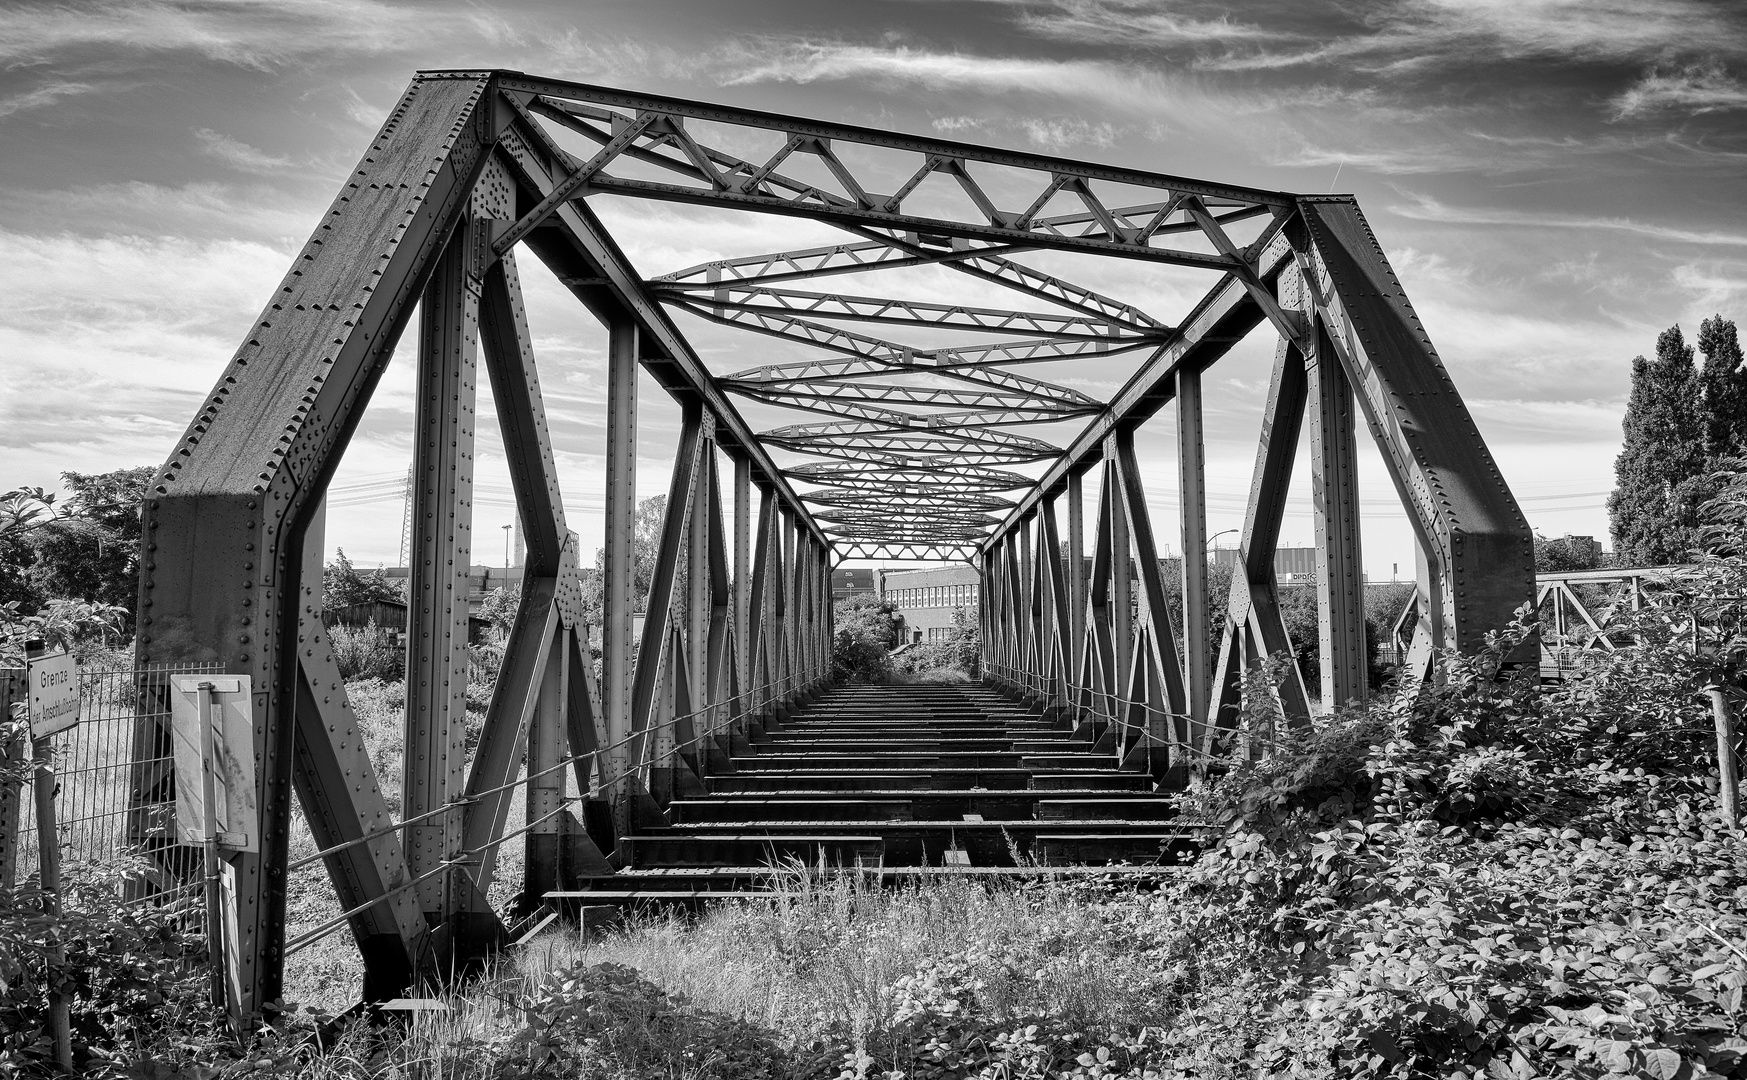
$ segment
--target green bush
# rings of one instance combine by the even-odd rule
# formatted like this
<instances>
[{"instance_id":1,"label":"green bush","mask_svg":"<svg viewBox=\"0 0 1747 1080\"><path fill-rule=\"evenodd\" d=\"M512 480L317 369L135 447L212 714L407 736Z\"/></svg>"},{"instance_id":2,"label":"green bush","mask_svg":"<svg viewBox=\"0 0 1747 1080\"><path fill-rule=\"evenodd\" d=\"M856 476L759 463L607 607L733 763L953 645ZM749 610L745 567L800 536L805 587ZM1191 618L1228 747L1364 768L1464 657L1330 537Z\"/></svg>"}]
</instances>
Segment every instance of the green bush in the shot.
<instances>
[{"instance_id":1,"label":"green bush","mask_svg":"<svg viewBox=\"0 0 1747 1080\"><path fill-rule=\"evenodd\" d=\"M690 1006L683 997L668 994L629 967L606 963L576 966L550 973L518 1003L526 1017L526 1026L497 1051L499 1076L687 1077L696 1080L765 1080L790 1075L784 1064L788 1057L774 1033L740 1020Z\"/></svg>"},{"instance_id":2,"label":"green bush","mask_svg":"<svg viewBox=\"0 0 1747 1080\"><path fill-rule=\"evenodd\" d=\"M894 605L871 595L859 595L837 600L833 607L835 633L832 656L832 675L835 682L883 683L889 680L892 670L890 652L902 642L905 622Z\"/></svg>"},{"instance_id":3,"label":"green bush","mask_svg":"<svg viewBox=\"0 0 1747 1080\"><path fill-rule=\"evenodd\" d=\"M386 681L405 680L405 652L397 644L393 630L378 627L372 619L363 628L335 624L327 629L336 662L344 679L378 679Z\"/></svg>"},{"instance_id":4,"label":"green bush","mask_svg":"<svg viewBox=\"0 0 1747 1080\"><path fill-rule=\"evenodd\" d=\"M118 904L122 867L67 865L62 876L62 914L54 918L43 912L41 892L33 882L0 894L0 1074L46 1075L54 1071L46 988L57 984L71 993L70 1017L75 1061L91 1076L164 1051L172 1044L211 1037L217 1029L208 995L205 935L196 932L200 920L198 892L191 892L172 905ZM64 962L51 959L58 946Z\"/></svg>"}]
</instances>

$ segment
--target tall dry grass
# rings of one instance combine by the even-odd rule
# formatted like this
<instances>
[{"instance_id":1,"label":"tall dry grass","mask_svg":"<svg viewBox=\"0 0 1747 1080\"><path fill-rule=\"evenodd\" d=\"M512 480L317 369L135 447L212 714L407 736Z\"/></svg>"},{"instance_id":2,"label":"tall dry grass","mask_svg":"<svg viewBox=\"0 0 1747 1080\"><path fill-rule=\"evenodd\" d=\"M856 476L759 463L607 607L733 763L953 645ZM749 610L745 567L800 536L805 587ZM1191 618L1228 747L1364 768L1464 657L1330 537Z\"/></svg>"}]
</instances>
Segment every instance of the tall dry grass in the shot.
<instances>
[{"instance_id":1,"label":"tall dry grass","mask_svg":"<svg viewBox=\"0 0 1747 1080\"><path fill-rule=\"evenodd\" d=\"M368 1048L357 1034L342 1042L313 1075L458 1078L497 1075L528 1046L529 1002L560 973L630 970L667 995L668 1004L615 1016L610 1029L636 1046L596 1058L587 1076L736 1077L709 1042L727 1032L754 1031L778 1048L788 1076L835 1076L844 1055L882 1046L949 973L954 986L976 988L965 1007L995 1024L1049 1018L1060 1030L1123 1031L1165 1025L1174 1014L1176 974L1165 959L1148 895L1063 882L987 883L942 875L899 889L880 889L852 876L820 875L793 866L778 875L770 900L724 903L693 917L644 913L607 932L553 931L519 947L482 979L443 999L451 1011L417 1014L400 1042Z\"/></svg>"}]
</instances>

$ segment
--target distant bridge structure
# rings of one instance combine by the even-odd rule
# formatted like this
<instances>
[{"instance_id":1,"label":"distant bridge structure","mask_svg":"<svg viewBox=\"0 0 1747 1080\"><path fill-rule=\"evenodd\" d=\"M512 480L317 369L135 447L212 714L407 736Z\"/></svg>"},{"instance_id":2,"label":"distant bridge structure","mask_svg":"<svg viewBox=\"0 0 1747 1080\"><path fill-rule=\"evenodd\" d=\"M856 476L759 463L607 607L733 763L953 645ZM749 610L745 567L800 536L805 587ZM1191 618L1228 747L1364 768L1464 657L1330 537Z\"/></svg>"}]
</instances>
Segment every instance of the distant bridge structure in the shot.
<instances>
[{"instance_id":1,"label":"distant bridge structure","mask_svg":"<svg viewBox=\"0 0 1747 1080\"><path fill-rule=\"evenodd\" d=\"M237 349L151 488L145 508L138 661L215 664L252 679L261 845L226 862L236 933L227 938L236 1006L248 1012L278 998L287 951L286 888L294 790L366 964L365 996L396 996L422 970L446 970L506 937L487 896L505 843L523 840L525 897L624 869L632 832L666 828L673 803L711 790L749 744L814 699L830 679L830 568L845 558L967 559L981 571L984 672L1119 771L1146 751L1140 796L1203 759L1232 728L1243 666L1287 646L1272 565L1301 428L1308 422L1321 611L1322 701L1363 697L1366 673L1355 440L1370 431L1418 539L1418 596L1409 662L1422 670L1437 648L1471 649L1534 596L1531 532L1353 197L1271 191L495 71L430 71L413 80ZM415 308L418 352L402 806L382 796L320 619L324 491ZM1174 640L1133 437L1136 426L1167 407L1176 413L1186 625L1208 618L1202 372L1264 322L1279 336L1222 645ZM605 327L607 391L604 654L598 685L580 629L582 553L566 522L517 266L520 251L537 257ZM527 545L526 582L482 735L470 754L463 737L475 412L481 360L490 380ZM820 222L846 234L832 245L719 259L651 277L631 264L591 203L605 196L692 204ZM641 638L631 636L638 370L672 394L684 415ZM1058 276L1090 256L1205 273L1211 288L1188 312L1160 316ZM716 375L673 319L676 311L745 331L804 357ZM967 286L960 297L824 291L837 275L872 281L902 267L934 267ZM1124 385L1109 401L1024 372L1031 367L1132 357ZM816 419L755 431L736 401L815 413ZM1295 715L1310 696L1293 672L1279 693ZM1081 520L1086 482L1099 486L1095 521ZM901 343L899 333L951 335L949 344ZM1004 291L1020 298L1011 310L980 299ZM512 795L525 799L526 821L511 824ZM169 737L142 730L142 756ZM142 789L171 782L146 770Z\"/></svg>"}]
</instances>

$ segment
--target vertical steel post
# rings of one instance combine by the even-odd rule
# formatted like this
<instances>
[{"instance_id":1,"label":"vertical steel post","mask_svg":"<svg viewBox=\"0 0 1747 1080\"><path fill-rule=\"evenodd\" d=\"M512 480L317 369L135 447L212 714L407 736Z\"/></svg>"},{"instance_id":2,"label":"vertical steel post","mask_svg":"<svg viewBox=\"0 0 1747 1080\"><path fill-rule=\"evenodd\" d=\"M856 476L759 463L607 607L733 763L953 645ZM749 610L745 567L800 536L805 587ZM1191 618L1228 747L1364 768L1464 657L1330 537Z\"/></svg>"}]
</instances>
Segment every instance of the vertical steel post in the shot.
<instances>
[{"instance_id":1,"label":"vertical steel post","mask_svg":"<svg viewBox=\"0 0 1747 1080\"><path fill-rule=\"evenodd\" d=\"M1181 527L1185 691L1190 720L1192 745L1200 745L1208 714L1213 662L1213 644L1210 636L1206 513L1205 456L1201 372L1186 369L1177 375L1176 401Z\"/></svg>"},{"instance_id":2,"label":"vertical steel post","mask_svg":"<svg viewBox=\"0 0 1747 1080\"><path fill-rule=\"evenodd\" d=\"M1015 621L1017 666L1024 672L1024 689L1031 690L1032 677L1038 673L1031 669L1034 660L1035 624L1033 620L1032 530L1037 518L1034 513L1021 520L1015 530L1016 552L1018 570L1015 591L1018 604Z\"/></svg>"},{"instance_id":3,"label":"vertical steel post","mask_svg":"<svg viewBox=\"0 0 1747 1080\"><path fill-rule=\"evenodd\" d=\"M441 809L461 790L466 762L463 721L469 661L467 587L470 558L479 298L480 282L473 275L478 229L464 216L438 263L422 299L415 416L413 561L410 568L406 722L403 774L403 820ZM439 814L407 829L407 861L412 875L430 875L416 888L421 910L433 925L448 917L451 873L439 872L453 851L460 824L458 814Z\"/></svg>"},{"instance_id":4,"label":"vertical steel post","mask_svg":"<svg viewBox=\"0 0 1747 1080\"><path fill-rule=\"evenodd\" d=\"M1086 644L1087 590L1084 545L1083 483L1081 472L1071 472L1067 478L1066 501L1066 546L1065 571L1068 608L1068 651L1069 665L1068 678L1071 686L1082 678ZM1080 699L1079 690L1071 690L1070 695L1077 703Z\"/></svg>"},{"instance_id":5,"label":"vertical steel post","mask_svg":"<svg viewBox=\"0 0 1747 1080\"><path fill-rule=\"evenodd\" d=\"M992 572L993 558L990 550L980 550L977 556L976 567L979 576L978 591L979 652L982 665L981 678L989 681L993 676L991 669L996 659L993 650L992 597Z\"/></svg>"},{"instance_id":6,"label":"vertical steel post","mask_svg":"<svg viewBox=\"0 0 1747 1080\"><path fill-rule=\"evenodd\" d=\"M694 482L688 525L687 571L684 616L686 641L689 709L693 714L681 730L689 732L689 744L683 748L684 755L694 762L694 769L702 769L704 746L698 737L711 726L714 718L711 696L714 690L709 684L708 643L711 617L710 586L710 556L712 532L719 525L712 519L710 494L715 472L714 416L706 408L703 413L699 470Z\"/></svg>"},{"instance_id":7,"label":"vertical steel post","mask_svg":"<svg viewBox=\"0 0 1747 1080\"><path fill-rule=\"evenodd\" d=\"M733 527L733 545L732 549L734 668L739 692L733 708L735 721L738 725L753 706L751 660L753 649L751 622L752 589L751 572L751 540L752 520L750 459L742 455L734 458Z\"/></svg>"},{"instance_id":8,"label":"vertical steel post","mask_svg":"<svg viewBox=\"0 0 1747 1080\"><path fill-rule=\"evenodd\" d=\"M798 541L801 534L801 525L796 515L783 507L780 519L780 532L783 555L781 580L784 593L784 619L778 624L782 627L785 676L782 686L782 694L785 708L793 705L802 669L800 647L802 614L800 606L798 558L800 554Z\"/></svg>"},{"instance_id":9,"label":"vertical steel post","mask_svg":"<svg viewBox=\"0 0 1747 1080\"><path fill-rule=\"evenodd\" d=\"M1120 450L1117 436L1113 434L1106 439L1104 447L1105 479L1100 514L1106 516L1111 538L1111 590L1110 607L1112 646L1114 660L1112 690L1117 699L1127 695L1127 682L1133 661L1134 636L1133 597L1133 568L1128 519L1122 504L1124 498L1120 481ZM1114 705L1115 716L1124 715L1121 705Z\"/></svg>"},{"instance_id":10,"label":"vertical steel post","mask_svg":"<svg viewBox=\"0 0 1747 1080\"><path fill-rule=\"evenodd\" d=\"M609 747L602 769L613 816L616 837L631 832L633 802L625 777L629 770L632 696L634 682L633 659L634 562L635 555L638 341L638 325L627 317L609 322L605 523L603 563L602 704Z\"/></svg>"},{"instance_id":11,"label":"vertical steel post","mask_svg":"<svg viewBox=\"0 0 1747 1080\"><path fill-rule=\"evenodd\" d=\"M1320 318L1312 312L1309 320L1316 330L1307 337L1314 354L1306 357L1316 552L1316 571L1321 669L1321 707L1326 711L1367 695L1368 679L1353 390L1333 348L1326 341Z\"/></svg>"},{"instance_id":12,"label":"vertical steel post","mask_svg":"<svg viewBox=\"0 0 1747 1080\"><path fill-rule=\"evenodd\" d=\"M559 766L565 759L568 739L569 631L559 626L547 645L549 652L539 687L528 742L525 820L531 827L524 841L523 904L531 909L546 892L563 887L565 868L562 864L564 845L566 778L570 770Z\"/></svg>"}]
</instances>

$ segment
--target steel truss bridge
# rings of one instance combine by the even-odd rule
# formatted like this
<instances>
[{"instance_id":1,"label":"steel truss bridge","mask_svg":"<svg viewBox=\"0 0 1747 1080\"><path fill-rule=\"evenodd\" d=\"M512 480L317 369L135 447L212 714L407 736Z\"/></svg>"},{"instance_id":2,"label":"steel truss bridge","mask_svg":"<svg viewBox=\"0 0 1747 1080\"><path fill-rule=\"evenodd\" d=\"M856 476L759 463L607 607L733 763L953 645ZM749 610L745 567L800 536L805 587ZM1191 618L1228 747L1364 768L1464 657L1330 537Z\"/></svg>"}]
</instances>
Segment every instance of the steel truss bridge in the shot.
<instances>
[{"instance_id":1,"label":"steel truss bridge","mask_svg":"<svg viewBox=\"0 0 1747 1080\"><path fill-rule=\"evenodd\" d=\"M217 664L252 678L262 845L230 859L232 995L245 1012L278 998L287 949L288 838L295 790L366 965L366 997L397 995L421 967L447 970L505 935L485 897L505 842L524 842L526 896L561 886L560 864L604 875L620 864L614 842L705 782L738 738L785 719L828 681L832 622L828 571L842 558L965 559L981 569L984 667L994 685L1067 725L1091 725L1115 766L1141 752L1180 776L1231 732L1243 667L1288 646L1271 566L1302 426L1308 423L1321 611L1321 701L1352 700L1367 691L1355 440L1368 429L1397 489L1421 553L1410 666L1422 671L1436 648L1470 649L1534 595L1531 532L1353 197L1269 191L495 71L433 71L416 76L236 351L161 472L145 503L138 661ZM324 491L416 307L418 355L403 801L397 816L380 790L320 619ZM1173 634L1134 441L1135 427L1167 407L1176 413L1186 626L1208 624L1202 373L1263 322L1279 334L1222 646ZM598 684L581 631L584 554L567 526L516 263L528 251L607 329L604 654ZM526 583L482 736L469 754L463 732L476 394L484 360L528 545ZM714 260L649 279L633 266L597 215L599 196L703 205L835 226L840 243ZM631 633L638 370L672 394L684 417L640 640ZM1069 254L1205 272L1209 290L1188 312L1168 320L1044 270ZM675 321L676 311L747 333L794 359L716 376ZM1010 294L1014 307L829 288L836 276L877 281L898 267L934 268L976 298ZM1026 373L1029 365L1107 362L1123 357L1126 383L1108 400ZM754 431L735 399L813 414L795 424ZM1292 674L1279 689L1286 714L1304 715L1308 693ZM1081 520L1087 480L1099 487L1095 521ZM526 824L509 821L516 789L526 798Z\"/></svg>"}]
</instances>

